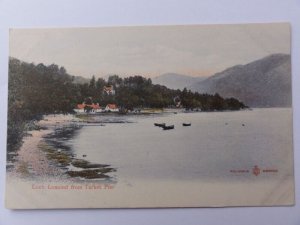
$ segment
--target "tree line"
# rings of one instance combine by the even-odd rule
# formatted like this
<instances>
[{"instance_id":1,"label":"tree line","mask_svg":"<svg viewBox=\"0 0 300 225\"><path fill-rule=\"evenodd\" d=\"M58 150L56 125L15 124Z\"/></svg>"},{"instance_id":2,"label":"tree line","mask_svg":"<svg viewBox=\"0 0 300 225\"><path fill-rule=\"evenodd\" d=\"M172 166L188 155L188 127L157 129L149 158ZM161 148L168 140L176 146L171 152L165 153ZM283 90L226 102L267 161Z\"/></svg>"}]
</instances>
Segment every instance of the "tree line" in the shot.
<instances>
[{"instance_id":1,"label":"tree line","mask_svg":"<svg viewBox=\"0 0 300 225\"><path fill-rule=\"evenodd\" d=\"M203 111L224 110L238 110L246 107L243 103L234 98L224 99L218 94L213 95L194 93L186 89L182 90L173 90L161 85L153 84L150 78L146 78L141 76L131 76L126 78L122 78L117 75L110 76L107 81L101 78L96 79L94 75L89 82L81 84L74 82L74 77L67 73L65 68L54 64L47 66L41 63L36 65L36 64L24 62L14 58L9 58L9 65L8 96L8 132L7 136L8 150L12 150L16 147L15 142L22 138L24 128L27 122L34 119L39 119L43 114L64 113L72 113L74 108L80 103L88 100L103 106L109 103L117 104L121 108L128 109L148 107L153 108L174 107L179 104L184 108L191 109L197 108ZM106 94L103 90L105 86L112 86L115 91L114 95Z\"/></svg>"}]
</instances>

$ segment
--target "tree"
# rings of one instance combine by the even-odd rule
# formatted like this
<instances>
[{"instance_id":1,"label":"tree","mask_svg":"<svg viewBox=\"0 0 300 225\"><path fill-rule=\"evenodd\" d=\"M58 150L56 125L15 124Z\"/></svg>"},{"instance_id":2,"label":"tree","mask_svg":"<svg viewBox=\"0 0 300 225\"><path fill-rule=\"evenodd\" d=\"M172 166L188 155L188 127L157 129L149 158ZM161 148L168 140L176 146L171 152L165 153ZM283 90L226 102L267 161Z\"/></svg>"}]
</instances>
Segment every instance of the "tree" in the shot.
<instances>
[{"instance_id":1,"label":"tree","mask_svg":"<svg viewBox=\"0 0 300 225\"><path fill-rule=\"evenodd\" d=\"M90 81L89 86L90 89L95 89L96 87L96 85L95 76L93 75Z\"/></svg>"},{"instance_id":2,"label":"tree","mask_svg":"<svg viewBox=\"0 0 300 225\"><path fill-rule=\"evenodd\" d=\"M119 87L122 83L123 81L124 80L117 75L111 75L110 77L109 75L108 81L108 85L113 85L114 87L115 88Z\"/></svg>"},{"instance_id":3,"label":"tree","mask_svg":"<svg viewBox=\"0 0 300 225\"><path fill-rule=\"evenodd\" d=\"M73 83L74 77L68 74L64 67L60 67L54 64L47 66L41 63L37 65L30 63L23 62L13 58L9 58L8 103L8 131L7 136L8 152L14 150L18 144L17 140L21 140L26 122L35 119L39 119L42 115L52 113L72 113L75 106L84 101L88 104L92 104L94 101L103 105L110 103L116 103L120 106L126 109L131 109L135 107L174 107L178 101L174 101L175 97L179 98L183 107L192 109L199 107L204 111L219 110L238 110L246 107L243 103L234 98L224 99L218 94L213 95L194 93L185 88L183 91L169 89L164 86L152 84L151 79L140 76L131 76L123 79L116 75L110 76L107 83L101 77L96 81L95 76L92 77L89 83L79 84ZM116 95L112 96L110 95L106 96L102 95L104 85L113 85L116 91Z\"/></svg>"},{"instance_id":4,"label":"tree","mask_svg":"<svg viewBox=\"0 0 300 225\"><path fill-rule=\"evenodd\" d=\"M96 89L101 91L102 93L103 89L103 88L106 84L105 80L102 78L98 78L97 82L96 83Z\"/></svg>"}]
</instances>

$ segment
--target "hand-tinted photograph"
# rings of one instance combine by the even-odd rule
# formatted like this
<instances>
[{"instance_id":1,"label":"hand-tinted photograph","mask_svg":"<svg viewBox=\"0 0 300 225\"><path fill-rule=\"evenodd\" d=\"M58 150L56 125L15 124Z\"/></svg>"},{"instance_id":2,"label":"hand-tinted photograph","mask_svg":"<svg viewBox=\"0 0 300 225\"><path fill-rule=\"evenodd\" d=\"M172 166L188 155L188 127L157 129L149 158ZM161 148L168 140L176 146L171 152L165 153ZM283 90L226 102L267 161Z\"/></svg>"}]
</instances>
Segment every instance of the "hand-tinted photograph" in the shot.
<instances>
[{"instance_id":1,"label":"hand-tinted photograph","mask_svg":"<svg viewBox=\"0 0 300 225\"><path fill-rule=\"evenodd\" d=\"M84 28L50 28L10 29L8 89L6 207L15 209L72 208L144 208L167 207L281 206L294 204L293 138L290 41L291 35L289 23L271 23L265 24L207 25L191 25Z\"/></svg>"}]
</instances>

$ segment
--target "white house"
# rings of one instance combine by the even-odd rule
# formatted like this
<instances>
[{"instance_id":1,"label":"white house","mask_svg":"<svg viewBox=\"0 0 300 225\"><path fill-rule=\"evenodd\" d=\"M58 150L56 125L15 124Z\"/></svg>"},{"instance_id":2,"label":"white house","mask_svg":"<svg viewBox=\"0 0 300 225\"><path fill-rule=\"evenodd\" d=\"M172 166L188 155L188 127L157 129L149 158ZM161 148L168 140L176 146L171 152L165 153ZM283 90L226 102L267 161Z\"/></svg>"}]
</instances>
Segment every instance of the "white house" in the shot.
<instances>
[{"instance_id":1,"label":"white house","mask_svg":"<svg viewBox=\"0 0 300 225\"><path fill-rule=\"evenodd\" d=\"M76 108L76 109L73 110L77 113L88 113L86 112L93 113L99 113L104 111L102 110L100 105L98 104L100 103L94 104L95 103L89 104L81 103L83 104L78 104ZM89 109L88 111L86 107L90 108Z\"/></svg>"},{"instance_id":2,"label":"white house","mask_svg":"<svg viewBox=\"0 0 300 225\"><path fill-rule=\"evenodd\" d=\"M78 104L76 108L73 110L77 113L85 113L85 104L84 103L82 104Z\"/></svg>"},{"instance_id":3,"label":"white house","mask_svg":"<svg viewBox=\"0 0 300 225\"><path fill-rule=\"evenodd\" d=\"M115 91L112 85L107 85L109 86L104 86L103 92L107 94L108 95L115 95Z\"/></svg>"},{"instance_id":4,"label":"white house","mask_svg":"<svg viewBox=\"0 0 300 225\"><path fill-rule=\"evenodd\" d=\"M108 112L119 112L119 110L116 104L107 104L106 108L105 106L105 111Z\"/></svg>"}]
</instances>

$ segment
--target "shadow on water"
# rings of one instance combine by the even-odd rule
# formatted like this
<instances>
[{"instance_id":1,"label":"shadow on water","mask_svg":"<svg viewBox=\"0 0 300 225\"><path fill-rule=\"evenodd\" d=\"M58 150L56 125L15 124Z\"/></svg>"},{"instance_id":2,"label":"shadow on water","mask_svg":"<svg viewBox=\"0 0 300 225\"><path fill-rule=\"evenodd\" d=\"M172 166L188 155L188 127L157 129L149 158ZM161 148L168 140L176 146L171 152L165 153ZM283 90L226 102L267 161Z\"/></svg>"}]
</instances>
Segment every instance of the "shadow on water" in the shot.
<instances>
[{"instance_id":1,"label":"shadow on water","mask_svg":"<svg viewBox=\"0 0 300 225\"><path fill-rule=\"evenodd\" d=\"M62 169L66 175L73 178L77 178L81 180L104 180L109 181L115 179L108 173L117 172L115 168L110 167L110 165L102 164L95 164L83 159L78 159L72 148L71 140L75 138L79 132L83 125L72 124L74 125L63 126L56 128L54 132L45 136L44 138L44 142L39 144L39 148L43 150L46 154L47 158L53 165Z\"/></svg>"},{"instance_id":2,"label":"shadow on water","mask_svg":"<svg viewBox=\"0 0 300 225\"><path fill-rule=\"evenodd\" d=\"M106 114L102 115L77 115L76 117L80 119L81 119L80 124L86 124L84 125L91 124L103 124L101 125L112 123L134 123L131 119L130 121L130 117L126 115L117 115Z\"/></svg>"}]
</instances>

